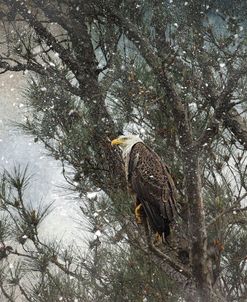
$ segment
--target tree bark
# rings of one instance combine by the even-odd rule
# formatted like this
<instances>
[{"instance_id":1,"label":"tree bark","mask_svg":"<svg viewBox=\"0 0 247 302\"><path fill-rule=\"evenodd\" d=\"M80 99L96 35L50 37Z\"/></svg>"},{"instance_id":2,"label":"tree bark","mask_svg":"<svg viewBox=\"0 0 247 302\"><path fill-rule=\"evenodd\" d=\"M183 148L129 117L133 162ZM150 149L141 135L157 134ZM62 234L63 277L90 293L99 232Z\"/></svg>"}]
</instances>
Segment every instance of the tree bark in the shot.
<instances>
[{"instance_id":1,"label":"tree bark","mask_svg":"<svg viewBox=\"0 0 247 302\"><path fill-rule=\"evenodd\" d=\"M211 298L213 290L212 285L212 281L210 277L210 272L208 271L207 252L207 236L205 224L205 215L203 201L201 193L202 192L201 177L199 162L199 156L197 150L190 149L183 154L184 166L185 185L187 192L187 199L189 211L189 234L191 242L190 247L190 256L193 276L195 280L197 290L198 290L201 302L213 301Z\"/></svg>"}]
</instances>

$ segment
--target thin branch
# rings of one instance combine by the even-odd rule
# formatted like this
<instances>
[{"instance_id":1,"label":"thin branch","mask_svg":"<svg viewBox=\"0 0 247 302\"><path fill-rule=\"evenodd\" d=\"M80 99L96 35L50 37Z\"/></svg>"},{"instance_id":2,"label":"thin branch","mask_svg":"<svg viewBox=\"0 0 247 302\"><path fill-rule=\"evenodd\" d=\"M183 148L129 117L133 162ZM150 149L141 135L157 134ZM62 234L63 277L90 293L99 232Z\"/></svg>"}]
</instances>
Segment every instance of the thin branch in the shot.
<instances>
[{"instance_id":1,"label":"thin branch","mask_svg":"<svg viewBox=\"0 0 247 302\"><path fill-rule=\"evenodd\" d=\"M16 64L15 65L11 65L6 61L1 61L4 60L4 57L0 56L0 68L4 69L4 70L0 72L0 74L4 73L8 71L16 71L14 72L23 71L28 71L26 70L32 71L38 74L49 77L50 76L60 79L66 89L73 94L77 96L81 96L81 92L80 89L75 86L74 86L65 78L64 74L61 74L56 68L56 70L49 67L48 66L45 68L40 64L36 62L34 63L30 61L26 63L22 63L12 58L6 58L6 60L15 62Z\"/></svg>"},{"instance_id":2,"label":"thin branch","mask_svg":"<svg viewBox=\"0 0 247 302\"><path fill-rule=\"evenodd\" d=\"M10 302L15 302L14 298L13 300L11 296L11 295L8 294L4 287L2 282L0 282L0 288L3 294L8 300Z\"/></svg>"},{"instance_id":3,"label":"thin branch","mask_svg":"<svg viewBox=\"0 0 247 302\"><path fill-rule=\"evenodd\" d=\"M223 211L210 221L206 227L207 227L207 229L214 225L214 224L218 222L218 220L222 218L224 216L230 213L237 212L241 213L242 212L247 211L247 207L241 208L236 208L235 204L234 206L231 207ZM247 195L247 193L245 193L242 197L241 199L245 198Z\"/></svg>"},{"instance_id":4,"label":"thin branch","mask_svg":"<svg viewBox=\"0 0 247 302\"><path fill-rule=\"evenodd\" d=\"M52 34L45 28L41 22L37 20L37 18L31 14L30 14L28 9L26 5L16 0L4 0L5 3L16 7L18 11L29 24L33 27L35 31L40 37L42 39L46 42L48 46L52 46L53 50L57 52L59 55L61 59L72 71L75 75L76 76L78 76L78 70L80 70L80 64L76 61L68 50L58 43L58 42Z\"/></svg>"}]
</instances>

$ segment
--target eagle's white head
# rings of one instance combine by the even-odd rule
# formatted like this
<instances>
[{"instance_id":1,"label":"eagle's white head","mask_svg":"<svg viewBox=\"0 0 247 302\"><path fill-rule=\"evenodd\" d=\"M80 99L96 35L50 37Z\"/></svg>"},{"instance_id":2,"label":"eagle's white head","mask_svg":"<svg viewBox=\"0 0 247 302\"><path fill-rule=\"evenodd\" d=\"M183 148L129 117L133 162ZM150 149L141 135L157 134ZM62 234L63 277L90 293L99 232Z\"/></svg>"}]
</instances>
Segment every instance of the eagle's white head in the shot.
<instances>
[{"instance_id":1,"label":"eagle's white head","mask_svg":"<svg viewBox=\"0 0 247 302\"><path fill-rule=\"evenodd\" d=\"M138 135L120 135L120 136L113 140L112 139L111 145L119 145L119 146L123 152L123 156L125 157L131 150L132 146L139 142L143 142Z\"/></svg>"}]
</instances>

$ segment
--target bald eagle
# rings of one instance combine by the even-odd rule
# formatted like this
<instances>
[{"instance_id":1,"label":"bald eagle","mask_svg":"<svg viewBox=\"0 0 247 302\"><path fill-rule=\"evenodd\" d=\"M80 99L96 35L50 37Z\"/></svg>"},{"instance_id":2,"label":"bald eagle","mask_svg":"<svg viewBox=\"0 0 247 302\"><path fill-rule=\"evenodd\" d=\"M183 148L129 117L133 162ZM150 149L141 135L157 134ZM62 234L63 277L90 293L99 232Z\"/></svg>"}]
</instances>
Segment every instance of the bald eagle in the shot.
<instances>
[{"instance_id":1,"label":"bald eagle","mask_svg":"<svg viewBox=\"0 0 247 302\"><path fill-rule=\"evenodd\" d=\"M142 218L147 217L150 226L156 234L156 239L164 242L170 234L170 225L174 220L174 216L176 211L175 200L175 186L168 167L163 163L158 155L146 145L144 143L139 136L133 135L121 135L110 143L113 145L118 145L122 150L122 154L125 165L126 178L129 190L134 195L136 204L135 209L135 215L137 223L142 223Z\"/></svg>"}]
</instances>

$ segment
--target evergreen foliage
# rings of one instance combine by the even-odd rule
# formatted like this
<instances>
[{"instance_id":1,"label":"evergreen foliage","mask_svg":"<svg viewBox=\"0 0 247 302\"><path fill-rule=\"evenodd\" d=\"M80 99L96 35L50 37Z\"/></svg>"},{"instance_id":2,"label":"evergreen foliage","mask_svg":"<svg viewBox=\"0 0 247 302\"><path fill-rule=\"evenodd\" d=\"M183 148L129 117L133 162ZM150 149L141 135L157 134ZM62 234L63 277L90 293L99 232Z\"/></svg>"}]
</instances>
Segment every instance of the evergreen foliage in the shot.
<instances>
[{"instance_id":1,"label":"evergreen foliage","mask_svg":"<svg viewBox=\"0 0 247 302\"><path fill-rule=\"evenodd\" d=\"M3 4L2 21L15 31L9 33L8 46L14 54L11 58L0 55L0 68L4 71L31 70L28 85L24 93L26 101L26 123L20 126L25 132L34 136L34 142L41 141L51 156L62 163L64 176L71 189L77 193L81 203L79 210L88 222L92 237L85 252L81 250L79 239L73 247L65 247L60 244L42 241L39 236L39 225L49 212L51 207L35 209L25 199L25 190L32 180L26 168L15 167L13 171L4 171L1 176L0 191L1 210L0 239L0 287L3 299L7 301L36 301L113 301L117 302L126 301L244 301L247 296L246 277L246 249L247 243L246 220L246 148L247 144L245 110L246 104L246 26L244 22L244 1L239 1L243 9L233 7L229 1L107 1L31 1L23 4L5 0ZM134 221L134 205L127 192L120 152L110 146L110 141L117 136L118 131L129 131L141 135L145 142L153 148L170 167L178 190L178 206L180 213L173 231L172 244L156 247L151 244L153 236L146 224L139 226ZM22 17L28 26L23 31L17 17ZM97 192L95 197L89 199L88 192Z\"/></svg>"}]
</instances>

